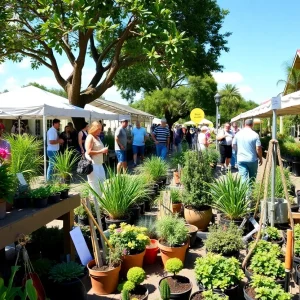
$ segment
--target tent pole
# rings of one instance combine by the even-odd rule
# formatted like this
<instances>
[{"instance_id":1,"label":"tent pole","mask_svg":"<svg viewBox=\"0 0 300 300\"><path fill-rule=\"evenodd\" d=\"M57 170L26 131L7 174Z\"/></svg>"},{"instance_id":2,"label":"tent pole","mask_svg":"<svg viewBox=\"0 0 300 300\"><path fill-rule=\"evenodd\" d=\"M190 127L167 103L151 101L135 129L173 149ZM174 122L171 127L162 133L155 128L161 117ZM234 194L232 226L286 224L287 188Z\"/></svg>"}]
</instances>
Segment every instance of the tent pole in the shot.
<instances>
[{"instance_id":1,"label":"tent pole","mask_svg":"<svg viewBox=\"0 0 300 300\"><path fill-rule=\"evenodd\" d=\"M18 120L18 132L20 136L21 134L21 118L19 115Z\"/></svg>"},{"instance_id":2,"label":"tent pole","mask_svg":"<svg viewBox=\"0 0 300 300\"><path fill-rule=\"evenodd\" d=\"M271 183L271 203L270 214L271 212L270 220L271 226L274 227L275 219L275 192L276 172L276 157L277 151L276 147L277 147L276 143L273 144L272 162L272 166ZM272 139L276 139L278 137L276 136L277 130L277 118L276 109L273 109L272 131Z\"/></svg>"},{"instance_id":3,"label":"tent pole","mask_svg":"<svg viewBox=\"0 0 300 300\"><path fill-rule=\"evenodd\" d=\"M47 116L43 115L43 138L44 144L43 142L44 146L44 177L46 183L47 180L47 169L46 152L47 143L46 124L46 117Z\"/></svg>"}]
</instances>

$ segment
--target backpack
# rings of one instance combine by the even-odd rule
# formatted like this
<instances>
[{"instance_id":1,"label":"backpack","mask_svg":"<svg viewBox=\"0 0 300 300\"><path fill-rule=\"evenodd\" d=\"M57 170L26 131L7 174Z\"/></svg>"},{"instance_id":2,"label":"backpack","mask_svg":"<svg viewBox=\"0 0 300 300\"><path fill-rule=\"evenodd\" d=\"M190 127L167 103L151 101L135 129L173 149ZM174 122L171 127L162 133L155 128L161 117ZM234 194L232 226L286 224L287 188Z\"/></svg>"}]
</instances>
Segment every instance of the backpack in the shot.
<instances>
[{"instance_id":1,"label":"backpack","mask_svg":"<svg viewBox=\"0 0 300 300\"><path fill-rule=\"evenodd\" d=\"M88 175L93 172L93 167L92 162L88 160L84 157L83 156L79 162L78 161L77 169L77 173L81 175Z\"/></svg>"}]
</instances>

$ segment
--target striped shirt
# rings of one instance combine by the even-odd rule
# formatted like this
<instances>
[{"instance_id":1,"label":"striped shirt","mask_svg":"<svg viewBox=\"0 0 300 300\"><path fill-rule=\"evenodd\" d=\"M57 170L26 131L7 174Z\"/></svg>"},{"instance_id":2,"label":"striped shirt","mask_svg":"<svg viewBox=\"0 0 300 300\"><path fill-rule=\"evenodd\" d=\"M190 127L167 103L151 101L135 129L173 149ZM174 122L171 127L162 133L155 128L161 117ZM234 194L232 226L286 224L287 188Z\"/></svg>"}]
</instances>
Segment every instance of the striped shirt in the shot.
<instances>
[{"instance_id":1,"label":"striped shirt","mask_svg":"<svg viewBox=\"0 0 300 300\"><path fill-rule=\"evenodd\" d=\"M167 143L167 141L170 136L170 132L168 127L164 127L158 126L158 128L157 126L153 132L154 136L155 134L156 140L160 143Z\"/></svg>"}]
</instances>

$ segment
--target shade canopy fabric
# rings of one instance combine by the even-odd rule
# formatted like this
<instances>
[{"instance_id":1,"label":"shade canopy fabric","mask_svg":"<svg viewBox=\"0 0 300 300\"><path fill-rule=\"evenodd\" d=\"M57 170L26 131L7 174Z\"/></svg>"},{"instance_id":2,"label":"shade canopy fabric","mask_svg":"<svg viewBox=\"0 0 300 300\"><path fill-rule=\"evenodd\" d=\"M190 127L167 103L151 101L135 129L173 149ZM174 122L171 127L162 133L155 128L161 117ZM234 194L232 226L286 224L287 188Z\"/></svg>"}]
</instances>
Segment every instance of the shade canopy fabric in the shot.
<instances>
[{"instance_id":1,"label":"shade canopy fabric","mask_svg":"<svg viewBox=\"0 0 300 300\"><path fill-rule=\"evenodd\" d=\"M278 116L299 114L300 112L300 91L298 91L293 93L286 95L281 98L281 108L276 110ZM272 110L271 99L269 99L261 104L261 105L253 109L243 113L231 119L231 121L237 121L241 119L251 118L256 117L264 118L273 116L272 115Z\"/></svg>"},{"instance_id":2,"label":"shade canopy fabric","mask_svg":"<svg viewBox=\"0 0 300 300\"><path fill-rule=\"evenodd\" d=\"M112 120L120 120L124 119L131 120L131 116L130 115L126 115L114 113L99 108L89 104L86 104L84 108L86 110L90 111L91 113L91 119L96 120L94 119Z\"/></svg>"},{"instance_id":3,"label":"shade canopy fabric","mask_svg":"<svg viewBox=\"0 0 300 300\"><path fill-rule=\"evenodd\" d=\"M28 86L17 90L1 94L0 95L0 118L4 118L9 119L19 117L30 119L41 118L45 116L49 118L58 118L81 117L89 119L91 113L88 111L78 107L69 104L67 99L49 92L43 90L33 86Z\"/></svg>"},{"instance_id":4,"label":"shade canopy fabric","mask_svg":"<svg viewBox=\"0 0 300 300\"><path fill-rule=\"evenodd\" d=\"M161 119L156 117L154 119L153 117L152 123L155 124L161 124Z\"/></svg>"}]
</instances>

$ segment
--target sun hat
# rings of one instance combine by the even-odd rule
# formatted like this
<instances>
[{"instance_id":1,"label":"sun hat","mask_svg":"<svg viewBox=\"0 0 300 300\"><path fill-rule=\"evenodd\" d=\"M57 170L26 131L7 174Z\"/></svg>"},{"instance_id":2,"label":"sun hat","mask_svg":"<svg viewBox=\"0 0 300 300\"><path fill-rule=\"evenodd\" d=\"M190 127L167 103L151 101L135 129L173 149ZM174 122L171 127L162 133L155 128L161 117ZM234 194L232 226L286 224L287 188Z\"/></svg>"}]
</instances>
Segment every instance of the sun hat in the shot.
<instances>
[{"instance_id":1,"label":"sun hat","mask_svg":"<svg viewBox=\"0 0 300 300\"><path fill-rule=\"evenodd\" d=\"M125 118L123 118L119 120L121 121L119 122L124 122L129 120Z\"/></svg>"},{"instance_id":2,"label":"sun hat","mask_svg":"<svg viewBox=\"0 0 300 300\"><path fill-rule=\"evenodd\" d=\"M201 129L201 131L206 130L208 130L208 127L206 126L202 126Z\"/></svg>"}]
</instances>

